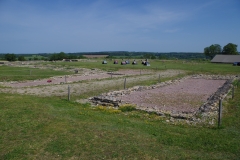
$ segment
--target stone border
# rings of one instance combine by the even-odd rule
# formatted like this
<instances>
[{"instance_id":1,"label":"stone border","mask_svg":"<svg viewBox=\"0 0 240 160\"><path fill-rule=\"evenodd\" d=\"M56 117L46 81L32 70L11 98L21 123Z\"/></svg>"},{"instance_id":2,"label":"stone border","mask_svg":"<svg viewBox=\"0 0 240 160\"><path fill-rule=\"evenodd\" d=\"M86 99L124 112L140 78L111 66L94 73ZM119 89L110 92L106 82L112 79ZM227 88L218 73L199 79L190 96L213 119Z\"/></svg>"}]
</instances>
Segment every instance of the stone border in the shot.
<instances>
[{"instance_id":1,"label":"stone border","mask_svg":"<svg viewBox=\"0 0 240 160\"><path fill-rule=\"evenodd\" d=\"M139 110L143 110L150 113L153 112L161 116L168 116L170 117L170 121L173 122L177 119L179 121L184 120L188 123L192 124L201 123L206 123L206 122L211 125L213 125L218 113L218 103L220 98L223 100L232 88L232 84L233 82L236 78L240 79L238 76L234 76L208 75L193 75L191 76L187 76L180 79L171 80L159 83L155 85L149 86L137 86L123 90L115 91L101 94L101 95L89 98L89 100L92 104L97 105L110 106L118 108L120 106L126 104L126 103L121 100L116 98L117 96L122 95L127 95L133 92L139 91L148 90L165 86L178 83L185 80L185 79L192 78L199 79L226 80L226 81L222 87L218 88L218 90L208 98L208 100L202 105L199 108L196 112L192 113L179 113L175 114L167 112L151 110L151 109L145 109L136 108ZM168 119L167 122L169 122Z\"/></svg>"}]
</instances>

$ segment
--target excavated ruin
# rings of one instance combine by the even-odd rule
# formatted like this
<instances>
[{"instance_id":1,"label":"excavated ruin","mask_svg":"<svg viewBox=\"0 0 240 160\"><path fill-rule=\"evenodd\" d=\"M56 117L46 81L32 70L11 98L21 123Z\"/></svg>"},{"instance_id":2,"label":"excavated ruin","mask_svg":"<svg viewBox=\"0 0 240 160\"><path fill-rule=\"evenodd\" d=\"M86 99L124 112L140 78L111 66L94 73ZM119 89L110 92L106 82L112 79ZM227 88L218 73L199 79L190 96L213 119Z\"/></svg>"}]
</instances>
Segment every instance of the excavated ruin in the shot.
<instances>
[{"instance_id":1,"label":"excavated ruin","mask_svg":"<svg viewBox=\"0 0 240 160\"><path fill-rule=\"evenodd\" d=\"M232 83L235 79L240 77L232 76L227 76L205 75L195 75L189 76L183 78L159 83L155 85L149 86L137 86L123 90L106 93L93 97L89 98L89 100L92 104L97 105L110 106L118 108L120 106L126 104L130 104L135 105L137 110L143 110L147 112L153 112L161 116L170 117L170 121L173 122L177 120L183 120L189 123L205 123L214 124L217 116L218 110L218 105L219 99L224 99L229 92L232 88ZM183 93L185 96L182 97L183 102L179 102L179 103L178 106L174 106L178 101L173 99L180 99L181 89L184 91L184 87L179 88L182 83L190 81L192 83L199 83L196 80L204 81L203 82L202 86L187 84L186 86L190 85L190 89L192 87L194 91L186 91L190 93ZM155 104L162 104L163 98L168 98L167 101L172 100L172 106L168 104L164 104L160 107ZM159 93L155 93L156 95L156 103L153 105L154 98L151 99L152 94L150 91L154 90L158 89ZM201 102L192 104L187 102L186 99L188 98L191 103L193 101L201 97L202 97ZM170 94L166 91L160 94L161 90L164 90L164 87L170 87L172 94ZM148 99L148 101L140 103L136 103L139 101L142 101ZM134 98L137 94L141 94L138 98ZM208 85L203 83L212 81ZM197 92L203 92L202 95ZM209 91L210 88L214 88L213 89ZM179 94L175 93L179 91ZM137 99L137 101L133 100Z\"/></svg>"}]
</instances>

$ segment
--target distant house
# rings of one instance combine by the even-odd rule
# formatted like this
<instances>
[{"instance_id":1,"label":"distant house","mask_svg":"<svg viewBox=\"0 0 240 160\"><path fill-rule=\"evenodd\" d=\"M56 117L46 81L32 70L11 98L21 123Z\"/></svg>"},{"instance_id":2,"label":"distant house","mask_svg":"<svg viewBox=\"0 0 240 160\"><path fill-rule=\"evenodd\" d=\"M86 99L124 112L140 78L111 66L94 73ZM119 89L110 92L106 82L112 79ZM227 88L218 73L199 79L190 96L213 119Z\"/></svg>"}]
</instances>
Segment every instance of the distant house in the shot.
<instances>
[{"instance_id":1,"label":"distant house","mask_svg":"<svg viewBox=\"0 0 240 160\"><path fill-rule=\"evenodd\" d=\"M213 63L229 63L240 62L240 55L217 55L210 61Z\"/></svg>"}]
</instances>

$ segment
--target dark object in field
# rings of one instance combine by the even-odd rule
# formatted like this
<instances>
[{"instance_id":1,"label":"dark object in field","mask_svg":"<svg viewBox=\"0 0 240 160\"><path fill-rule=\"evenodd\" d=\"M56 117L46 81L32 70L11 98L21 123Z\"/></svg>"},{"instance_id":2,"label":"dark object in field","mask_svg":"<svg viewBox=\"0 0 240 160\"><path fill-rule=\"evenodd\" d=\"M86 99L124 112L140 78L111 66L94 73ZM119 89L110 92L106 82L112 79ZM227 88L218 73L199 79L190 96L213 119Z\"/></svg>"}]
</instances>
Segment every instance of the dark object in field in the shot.
<instances>
[{"instance_id":1,"label":"dark object in field","mask_svg":"<svg viewBox=\"0 0 240 160\"><path fill-rule=\"evenodd\" d=\"M148 59L147 59L143 61L142 60L142 64L146 66L150 66L150 62L149 64Z\"/></svg>"},{"instance_id":2,"label":"dark object in field","mask_svg":"<svg viewBox=\"0 0 240 160\"><path fill-rule=\"evenodd\" d=\"M107 64L107 61L105 60L101 63L103 64Z\"/></svg>"},{"instance_id":3,"label":"dark object in field","mask_svg":"<svg viewBox=\"0 0 240 160\"><path fill-rule=\"evenodd\" d=\"M144 66L145 65L146 66L150 66L150 63L149 62L145 62Z\"/></svg>"},{"instance_id":4,"label":"dark object in field","mask_svg":"<svg viewBox=\"0 0 240 160\"><path fill-rule=\"evenodd\" d=\"M47 80L48 83L52 82L52 80Z\"/></svg>"},{"instance_id":5,"label":"dark object in field","mask_svg":"<svg viewBox=\"0 0 240 160\"><path fill-rule=\"evenodd\" d=\"M121 65L126 65L126 63L127 62L123 61L122 60Z\"/></svg>"},{"instance_id":6,"label":"dark object in field","mask_svg":"<svg viewBox=\"0 0 240 160\"><path fill-rule=\"evenodd\" d=\"M136 65L138 63L134 60L132 63L132 65Z\"/></svg>"},{"instance_id":7,"label":"dark object in field","mask_svg":"<svg viewBox=\"0 0 240 160\"><path fill-rule=\"evenodd\" d=\"M78 70L75 70L75 73L78 73Z\"/></svg>"},{"instance_id":8,"label":"dark object in field","mask_svg":"<svg viewBox=\"0 0 240 160\"><path fill-rule=\"evenodd\" d=\"M114 60L114 64L118 64L118 61L116 60Z\"/></svg>"},{"instance_id":9,"label":"dark object in field","mask_svg":"<svg viewBox=\"0 0 240 160\"><path fill-rule=\"evenodd\" d=\"M240 66L240 62L235 62L234 61L233 66Z\"/></svg>"}]
</instances>

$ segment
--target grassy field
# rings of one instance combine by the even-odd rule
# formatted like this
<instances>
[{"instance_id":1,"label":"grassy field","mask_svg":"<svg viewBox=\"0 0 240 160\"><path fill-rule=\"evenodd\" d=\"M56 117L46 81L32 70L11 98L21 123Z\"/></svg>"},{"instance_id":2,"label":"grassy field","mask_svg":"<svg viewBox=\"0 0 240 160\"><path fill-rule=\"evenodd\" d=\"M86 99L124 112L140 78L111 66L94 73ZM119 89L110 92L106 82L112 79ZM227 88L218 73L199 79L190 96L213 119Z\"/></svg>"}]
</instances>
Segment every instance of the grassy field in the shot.
<instances>
[{"instance_id":1,"label":"grassy field","mask_svg":"<svg viewBox=\"0 0 240 160\"><path fill-rule=\"evenodd\" d=\"M34 68L20 67L4 66L0 66L0 81L15 81L32 80L46 78L54 76L65 75L71 74L69 72L61 71L56 71L49 69L40 69Z\"/></svg>"},{"instance_id":2,"label":"grassy field","mask_svg":"<svg viewBox=\"0 0 240 160\"><path fill-rule=\"evenodd\" d=\"M69 62L59 62L55 63L49 62L44 62L36 63L36 65L40 64L41 65L51 65L56 67L60 66L68 69L76 67L81 68L87 68L91 69L94 68L98 68L107 71L116 71L120 69L140 69L159 70L174 69L178 69L187 71L191 74L201 73L210 74L233 74L240 75L240 67L234 66L231 64L213 64L209 62L200 62L194 61L190 62L190 61L186 62L181 60L169 61L151 60L151 66L145 66L141 64L141 59L137 60L139 65L134 65L130 64L126 65L120 65L121 59L118 58L119 64L113 64L113 61L108 60L108 64L101 64L102 60L97 59L92 62ZM52 76L67 75L71 73L64 71L55 71L51 69L45 69L29 68L6 66L0 66L0 81L14 81L31 80L52 77Z\"/></svg>"},{"instance_id":3,"label":"grassy field","mask_svg":"<svg viewBox=\"0 0 240 160\"><path fill-rule=\"evenodd\" d=\"M175 60L164 61L156 60L150 60L150 62L151 66L145 66L141 64L141 59L137 60L138 64L139 65L134 65L130 64L126 65L120 65L122 59L118 59L119 64L113 64L113 59L112 61L108 60L108 64L101 64L102 60L96 60L96 62L75 62L71 63L67 62L58 62L54 65L70 66L88 68L98 68L111 71L111 70L126 69L152 69L157 70L176 69L180 69L188 71L193 73L197 73L218 74L240 74L240 67L233 66L232 64L215 64L208 62L189 61ZM47 64L51 64L53 63L49 63Z\"/></svg>"},{"instance_id":4,"label":"grassy field","mask_svg":"<svg viewBox=\"0 0 240 160\"><path fill-rule=\"evenodd\" d=\"M94 109L86 104L84 105L52 97L50 98L41 98L30 96L15 95L0 93L0 104L1 108L0 117L0 159L99 159L161 159L238 159L240 155L240 125L240 104L240 91L238 88L235 100L231 100L228 104L223 107L229 112L224 112L223 125L221 129L196 126L174 125L167 124L164 120L153 114L149 114L142 112L133 111L129 112L118 112L110 110L98 109Z\"/></svg>"},{"instance_id":5,"label":"grassy field","mask_svg":"<svg viewBox=\"0 0 240 160\"><path fill-rule=\"evenodd\" d=\"M240 87L235 90L235 98L224 102L224 107L222 125L219 130L216 125L212 127L200 126L192 126L167 123L165 119L153 114L149 114L144 112L134 111L124 112L119 110L107 109L103 107L94 108L87 104L81 104L57 97L47 97L43 98L27 95L0 93L0 159L96 159L207 159L239 159L240 155ZM129 65L124 66L111 64L103 65L100 61L89 63L83 62L71 63L59 62L58 65L73 66L91 68L101 68L107 70L126 68L143 68L165 70L165 64L167 69L182 69L193 73L224 74L239 74L240 68L230 65L203 63L186 63L170 61L164 63L155 61L151 62L151 67L147 67L140 65L135 66ZM1 81L7 80L1 77L8 77L8 80L23 80L29 78L29 68L21 68L0 66ZM40 78L44 76L63 75L67 73L62 72L43 70L42 74L39 73L35 78Z\"/></svg>"}]
</instances>

